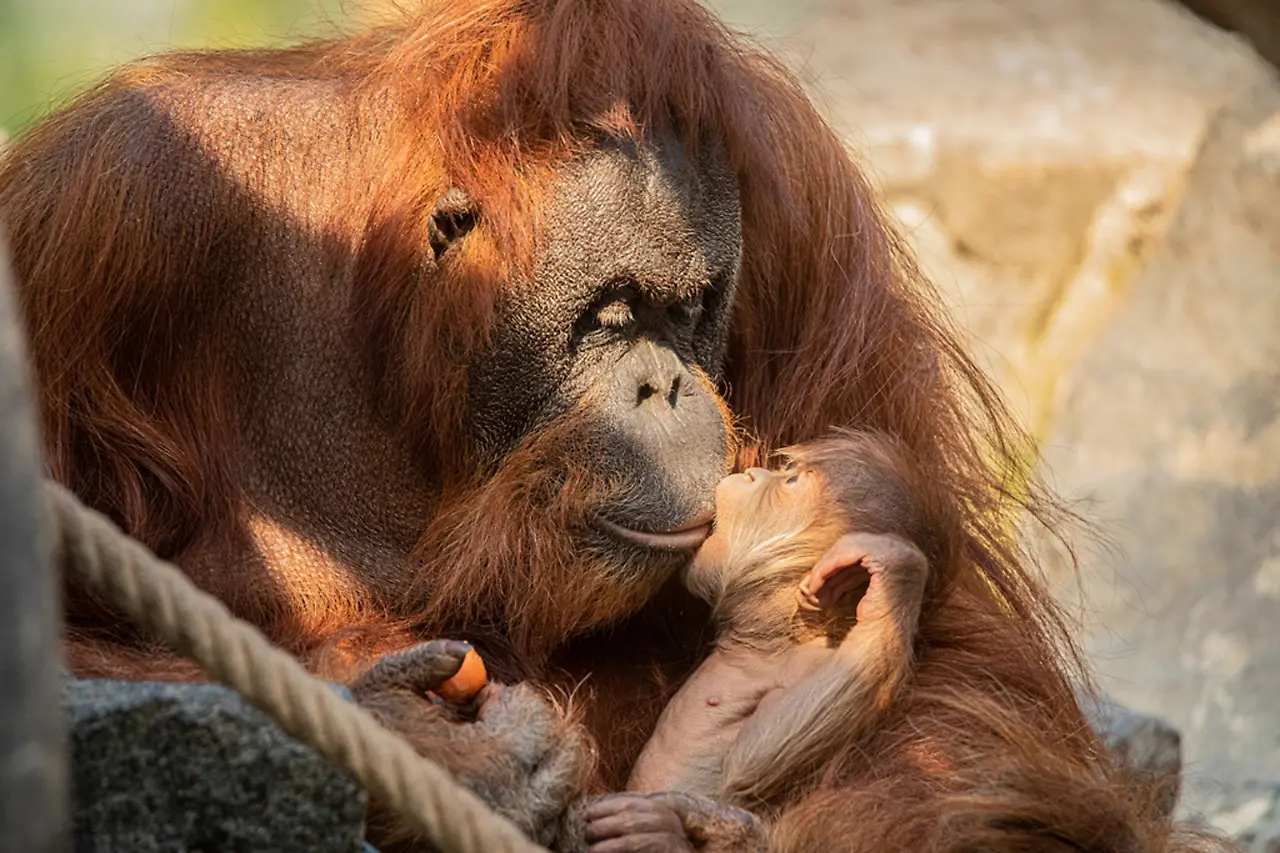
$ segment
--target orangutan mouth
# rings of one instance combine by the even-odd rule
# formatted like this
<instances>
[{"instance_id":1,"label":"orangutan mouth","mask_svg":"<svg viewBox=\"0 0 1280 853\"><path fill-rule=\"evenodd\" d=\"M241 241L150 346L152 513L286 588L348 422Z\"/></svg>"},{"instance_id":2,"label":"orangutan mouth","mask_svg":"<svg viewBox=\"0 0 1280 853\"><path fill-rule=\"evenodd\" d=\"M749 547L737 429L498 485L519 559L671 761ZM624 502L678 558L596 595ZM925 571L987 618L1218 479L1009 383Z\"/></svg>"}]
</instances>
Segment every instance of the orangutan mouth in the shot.
<instances>
[{"instance_id":1,"label":"orangutan mouth","mask_svg":"<svg viewBox=\"0 0 1280 853\"><path fill-rule=\"evenodd\" d=\"M653 550L676 551L695 551L710 535L713 512L709 511L701 514L688 525L677 529L662 531L644 531L622 526L603 518L597 518L596 522L602 530L627 543Z\"/></svg>"}]
</instances>

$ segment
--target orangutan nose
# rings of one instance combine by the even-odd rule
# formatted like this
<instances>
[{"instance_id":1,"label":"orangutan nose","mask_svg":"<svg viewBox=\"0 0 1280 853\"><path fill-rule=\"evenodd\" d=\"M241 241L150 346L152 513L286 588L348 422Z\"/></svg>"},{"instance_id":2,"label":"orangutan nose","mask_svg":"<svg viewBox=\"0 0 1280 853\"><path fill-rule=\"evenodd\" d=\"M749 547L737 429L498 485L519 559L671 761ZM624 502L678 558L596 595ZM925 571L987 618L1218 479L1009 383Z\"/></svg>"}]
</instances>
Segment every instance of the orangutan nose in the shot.
<instances>
[{"instance_id":1,"label":"orangutan nose","mask_svg":"<svg viewBox=\"0 0 1280 853\"><path fill-rule=\"evenodd\" d=\"M626 379L635 386L635 407L654 406L666 409L677 409L683 384L690 379L687 369L671 350L647 342L638 345L624 368L630 374Z\"/></svg>"}]
</instances>

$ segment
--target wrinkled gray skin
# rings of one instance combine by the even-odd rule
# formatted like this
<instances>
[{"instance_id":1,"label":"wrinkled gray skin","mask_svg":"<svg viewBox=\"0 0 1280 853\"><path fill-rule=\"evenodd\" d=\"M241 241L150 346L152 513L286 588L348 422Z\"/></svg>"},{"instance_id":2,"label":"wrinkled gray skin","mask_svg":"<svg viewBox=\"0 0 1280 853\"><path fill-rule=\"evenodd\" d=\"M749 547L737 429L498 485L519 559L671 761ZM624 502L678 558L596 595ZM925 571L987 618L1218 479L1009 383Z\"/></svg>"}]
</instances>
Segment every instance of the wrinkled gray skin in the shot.
<instances>
[{"instance_id":1,"label":"wrinkled gray skin","mask_svg":"<svg viewBox=\"0 0 1280 853\"><path fill-rule=\"evenodd\" d=\"M588 444L575 457L618 487L617 504L595 508L600 516L631 529L657 532L687 525L712 509L715 483L726 473L727 426L712 394L692 373L695 367L714 381L720 375L741 255L741 212L736 180L719 146L703 145L695 162L675 140L652 146L615 141L564 169L540 224L540 247L531 281L511 281L499 308L490 350L471 367L466 412L471 448L491 471L524 438L589 398ZM239 409L246 414L243 468L252 511L258 514L249 555L296 600L380 598L395 602L403 593L405 559L434 511L438 485L415 453L420 438L393 425L369 392L367 342L349 335L352 293L311 245L299 246L293 226L257 240L279 251L229 275L240 290L226 299L248 315L235 321L233 345L241 377ZM568 549L600 554L597 570L670 576L688 555L641 548L595 529L565 531ZM457 187L442 194L432 219L432 247L439 256L451 251L486 214ZM216 543L183 559L183 567L218 584L228 563L243 564L246 556ZM219 168L245 181L255 181L262 156L243 141L221 153ZM302 172L258 190L268 204L295 204ZM308 207L308 230L322 228L324 192ZM434 267L427 261L417 287L433 288ZM323 593L306 581L313 574L323 579ZM348 179L339 174L320 178L337 184ZM338 141L316 140L326 150Z\"/></svg>"},{"instance_id":2,"label":"wrinkled gray skin","mask_svg":"<svg viewBox=\"0 0 1280 853\"><path fill-rule=\"evenodd\" d=\"M677 141L665 141L660 149L615 142L565 171L547 215L545 247L537 261L534 281L515 281L499 317L493 351L474 372L469 403L474 433L490 455L499 456L522 438L589 396L602 422L592 433L598 447L591 460L602 473L630 480L635 495L624 507L604 508L614 522L644 530L673 529L707 510L728 449L724 422L715 402L690 371L695 366L713 379L719 376L741 253L739 201L734 178L716 149L691 163Z\"/></svg>"}]
</instances>

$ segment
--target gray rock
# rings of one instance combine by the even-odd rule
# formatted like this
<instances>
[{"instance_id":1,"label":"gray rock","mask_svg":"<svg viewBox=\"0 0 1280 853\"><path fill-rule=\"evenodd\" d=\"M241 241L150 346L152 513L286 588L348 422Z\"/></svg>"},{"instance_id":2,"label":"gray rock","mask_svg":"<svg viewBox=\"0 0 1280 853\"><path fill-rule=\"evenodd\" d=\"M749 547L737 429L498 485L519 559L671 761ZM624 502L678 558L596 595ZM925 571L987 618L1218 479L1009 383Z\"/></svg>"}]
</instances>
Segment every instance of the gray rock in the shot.
<instances>
[{"instance_id":1,"label":"gray rock","mask_svg":"<svg viewBox=\"0 0 1280 853\"><path fill-rule=\"evenodd\" d=\"M222 686L73 680L65 686L64 707L70 721L74 770L74 829L77 853L173 853L231 851L273 851L277 853L351 853L362 849L366 798L353 779L277 728L266 716Z\"/></svg>"},{"instance_id":2,"label":"gray rock","mask_svg":"<svg viewBox=\"0 0 1280 853\"><path fill-rule=\"evenodd\" d=\"M1070 377L1057 426L1044 446L1048 477L1070 496L1093 501L1092 516L1103 524L1113 546L1108 553L1084 555L1081 611L1090 627L1087 645L1105 692L1134 709L1158 711L1182 732L1185 750L1182 801L1192 814L1206 807L1221 786L1274 778L1280 763L1280 495L1280 84L1244 94L1214 120L1166 238L1145 268L1125 306ZM1069 600L1077 589L1069 583L1060 591Z\"/></svg>"},{"instance_id":3,"label":"gray rock","mask_svg":"<svg viewBox=\"0 0 1280 853\"><path fill-rule=\"evenodd\" d=\"M1097 701L1081 696L1081 704L1094 730L1114 757L1139 778L1155 780L1161 784L1164 795L1162 804L1166 814L1172 814L1177 802L1182 764L1181 751L1181 736L1176 729L1160 718L1136 712L1102 696Z\"/></svg>"},{"instance_id":4,"label":"gray rock","mask_svg":"<svg viewBox=\"0 0 1280 853\"><path fill-rule=\"evenodd\" d=\"M801 72L822 111L863 158L925 270L967 335L975 357L1000 385L1019 415L1043 439L1054 415L1052 404L1057 383L1117 309L1153 244L1159 243L1210 120L1225 100L1275 74L1240 38L1221 31L1167 0L910 0L709 0L736 25L755 28Z\"/></svg>"},{"instance_id":5,"label":"gray rock","mask_svg":"<svg viewBox=\"0 0 1280 853\"><path fill-rule=\"evenodd\" d=\"M1215 804L1205 819L1207 823L1236 840L1247 853L1280 853L1280 783L1263 784L1251 783L1242 786Z\"/></svg>"},{"instance_id":6,"label":"gray rock","mask_svg":"<svg viewBox=\"0 0 1280 853\"><path fill-rule=\"evenodd\" d=\"M1280 68L1280 12L1273 0L1180 0L1181 3L1209 21L1230 31L1238 32L1247 39L1263 57Z\"/></svg>"},{"instance_id":7,"label":"gray rock","mask_svg":"<svg viewBox=\"0 0 1280 853\"><path fill-rule=\"evenodd\" d=\"M51 546L40 497L40 457L26 349L18 326L16 300L9 279L6 252L0 239L0 850L46 853L66 848L68 783L65 732L59 711L59 607L54 573L50 567Z\"/></svg>"}]
</instances>

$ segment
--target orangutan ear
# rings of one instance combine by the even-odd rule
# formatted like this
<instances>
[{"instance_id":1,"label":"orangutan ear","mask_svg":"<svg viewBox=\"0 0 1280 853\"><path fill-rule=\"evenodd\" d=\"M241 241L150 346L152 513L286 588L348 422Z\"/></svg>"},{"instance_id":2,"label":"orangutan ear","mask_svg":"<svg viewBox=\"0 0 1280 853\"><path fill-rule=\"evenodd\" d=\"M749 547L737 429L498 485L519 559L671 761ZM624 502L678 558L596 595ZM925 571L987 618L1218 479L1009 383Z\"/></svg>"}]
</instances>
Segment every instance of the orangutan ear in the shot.
<instances>
[{"instance_id":1,"label":"orangutan ear","mask_svg":"<svg viewBox=\"0 0 1280 853\"><path fill-rule=\"evenodd\" d=\"M476 224L477 212L474 204L465 191L456 187L449 190L439 198L428 222L428 239L434 254L437 259L453 244L472 230Z\"/></svg>"}]
</instances>

